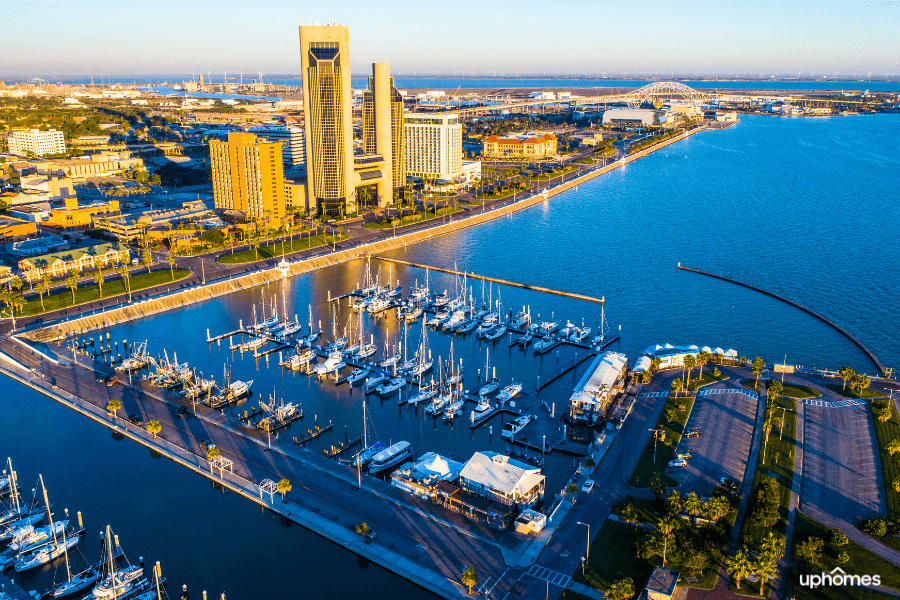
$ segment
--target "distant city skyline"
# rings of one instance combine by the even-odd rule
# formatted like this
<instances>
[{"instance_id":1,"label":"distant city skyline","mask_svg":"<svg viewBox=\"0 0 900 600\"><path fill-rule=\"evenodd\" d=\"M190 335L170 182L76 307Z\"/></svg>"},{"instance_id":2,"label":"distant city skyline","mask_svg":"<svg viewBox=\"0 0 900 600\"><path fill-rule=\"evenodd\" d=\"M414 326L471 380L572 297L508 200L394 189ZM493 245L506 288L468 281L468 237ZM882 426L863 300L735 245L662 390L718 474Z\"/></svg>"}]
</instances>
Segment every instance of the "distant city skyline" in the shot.
<instances>
[{"instance_id":1,"label":"distant city skyline","mask_svg":"<svg viewBox=\"0 0 900 600\"><path fill-rule=\"evenodd\" d=\"M640 0L635 3L600 4L581 0L566 0L552 4L523 0L512 11L505 5L462 0L451 9L423 4L399 8L394 3L342 0L313 12L301 4L279 0L266 4L264 13L251 14L246 3L227 0L184 3L165 0L149 5L132 5L105 1L65 3L59 0L24 0L0 26L0 77L168 75L199 72L250 78L268 74L298 75L300 71L298 24L337 21L351 27L351 59L356 66L388 61L395 76L471 75L545 76L705 74L755 76L762 74L880 77L900 76L900 4L871 2L847 3L801 1L786 5L769 0L750 4L727 0L710 8ZM354 75L366 73L364 68L355 68Z\"/></svg>"}]
</instances>

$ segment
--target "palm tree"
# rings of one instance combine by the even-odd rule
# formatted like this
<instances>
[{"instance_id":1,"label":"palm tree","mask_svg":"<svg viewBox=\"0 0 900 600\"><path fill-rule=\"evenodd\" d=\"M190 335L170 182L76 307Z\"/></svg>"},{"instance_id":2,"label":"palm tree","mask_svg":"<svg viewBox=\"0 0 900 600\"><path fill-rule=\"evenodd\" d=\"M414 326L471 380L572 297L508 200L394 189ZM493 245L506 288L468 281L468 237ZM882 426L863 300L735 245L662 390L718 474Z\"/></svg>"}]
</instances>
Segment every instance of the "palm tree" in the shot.
<instances>
[{"instance_id":1,"label":"palm tree","mask_svg":"<svg viewBox=\"0 0 900 600\"><path fill-rule=\"evenodd\" d=\"M754 566L753 561L746 547L742 546L735 554L726 560L726 570L731 573L735 580L736 589L740 590L741 581L752 572Z\"/></svg>"},{"instance_id":2,"label":"palm tree","mask_svg":"<svg viewBox=\"0 0 900 600\"><path fill-rule=\"evenodd\" d=\"M660 534L664 536L663 563L663 567L665 567L666 563L667 542L669 537L676 527L676 521L670 518L666 518L659 522L657 529Z\"/></svg>"},{"instance_id":3,"label":"palm tree","mask_svg":"<svg viewBox=\"0 0 900 600\"><path fill-rule=\"evenodd\" d=\"M895 438L886 445L885 450L889 452L889 455L893 456L895 453L900 452L900 438Z\"/></svg>"},{"instance_id":4,"label":"palm tree","mask_svg":"<svg viewBox=\"0 0 900 600\"><path fill-rule=\"evenodd\" d=\"M685 389L688 392L690 388L690 378L692 369L696 366L696 359L694 355L688 354L684 359L684 365L687 370L686 376Z\"/></svg>"},{"instance_id":5,"label":"palm tree","mask_svg":"<svg viewBox=\"0 0 900 600\"><path fill-rule=\"evenodd\" d=\"M99 294L102 299L103 293L102 288L105 281L105 272L101 264L96 269L93 276L94 280L98 287Z\"/></svg>"},{"instance_id":6,"label":"palm tree","mask_svg":"<svg viewBox=\"0 0 900 600\"><path fill-rule=\"evenodd\" d=\"M857 389L858 393L861 394L863 390L867 389L870 385L870 380L869 376L863 373L860 373L855 376L852 383L853 387Z\"/></svg>"},{"instance_id":7,"label":"palm tree","mask_svg":"<svg viewBox=\"0 0 900 600\"><path fill-rule=\"evenodd\" d=\"M777 380L770 380L767 385L767 393L772 396L780 396L783 392L783 384Z\"/></svg>"},{"instance_id":8,"label":"palm tree","mask_svg":"<svg viewBox=\"0 0 900 600\"><path fill-rule=\"evenodd\" d=\"M654 373L658 371L661 364L661 360L659 357L655 357L651 360L650 367L652 372Z\"/></svg>"},{"instance_id":9,"label":"palm tree","mask_svg":"<svg viewBox=\"0 0 900 600\"><path fill-rule=\"evenodd\" d=\"M755 563L754 570L756 575L759 580L760 590L760 596L763 596L765 587L768 581L775 578L777 574L777 569L775 557L765 555L761 555Z\"/></svg>"},{"instance_id":10,"label":"palm tree","mask_svg":"<svg viewBox=\"0 0 900 600\"><path fill-rule=\"evenodd\" d=\"M669 514L674 516L678 514L682 511L683 507L682 494L676 490L666 499L666 503L668 510Z\"/></svg>"},{"instance_id":11,"label":"palm tree","mask_svg":"<svg viewBox=\"0 0 900 600\"><path fill-rule=\"evenodd\" d=\"M277 485L277 491L282 494L283 501L285 500L285 496L287 492L291 491L292 486L289 480L285 479L281 479Z\"/></svg>"},{"instance_id":12,"label":"palm tree","mask_svg":"<svg viewBox=\"0 0 900 600\"><path fill-rule=\"evenodd\" d=\"M117 399L113 399L108 402L107 406L107 410L111 413L115 421L117 417L116 412L122 408L122 403Z\"/></svg>"},{"instance_id":13,"label":"palm tree","mask_svg":"<svg viewBox=\"0 0 900 600\"><path fill-rule=\"evenodd\" d=\"M39 295L40 300L42 308L42 312L46 310L44 304L43 299L43 295L47 293L49 289L48 285L42 280L36 285L36 290Z\"/></svg>"},{"instance_id":14,"label":"palm tree","mask_svg":"<svg viewBox=\"0 0 900 600\"><path fill-rule=\"evenodd\" d=\"M756 383L755 389L759 390L759 377L765 367L765 362L761 357L757 356L754 360L752 364L753 367L751 372L755 375Z\"/></svg>"},{"instance_id":15,"label":"palm tree","mask_svg":"<svg viewBox=\"0 0 900 600\"><path fill-rule=\"evenodd\" d=\"M572 483L567 488L567 492L571 493L572 495L572 503L574 504L576 501L576 495L578 491L578 487L576 484Z\"/></svg>"},{"instance_id":16,"label":"palm tree","mask_svg":"<svg viewBox=\"0 0 900 600\"><path fill-rule=\"evenodd\" d=\"M148 424L146 429L150 433L156 438L159 433L161 432L162 428L160 422L157 420L151 420Z\"/></svg>"},{"instance_id":17,"label":"palm tree","mask_svg":"<svg viewBox=\"0 0 900 600\"><path fill-rule=\"evenodd\" d=\"M478 577L473 569L469 568L463 573L462 578L462 583L467 586L469 595L473 594L472 593L472 589L478 582Z\"/></svg>"},{"instance_id":18,"label":"palm tree","mask_svg":"<svg viewBox=\"0 0 900 600\"><path fill-rule=\"evenodd\" d=\"M360 535L364 535L370 532L370 528L368 526L366 522L359 522L355 527L356 533Z\"/></svg>"},{"instance_id":19,"label":"palm tree","mask_svg":"<svg viewBox=\"0 0 900 600\"><path fill-rule=\"evenodd\" d=\"M846 390L846 386L847 382L853 379L856 374L853 369L848 366L844 366L839 369L838 373L839 377L843 380L843 389Z\"/></svg>"},{"instance_id":20,"label":"palm tree","mask_svg":"<svg viewBox=\"0 0 900 600\"><path fill-rule=\"evenodd\" d=\"M72 294L72 304L75 305L75 293L78 287L78 276L77 272L73 270L74 271L70 271L65 281L67 287L71 290Z\"/></svg>"},{"instance_id":21,"label":"palm tree","mask_svg":"<svg viewBox=\"0 0 900 600\"><path fill-rule=\"evenodd\" d=\"M175 258L173 254L170 253L166 255L167 264L168 263L170 267L171 278L174 283L174 270Z\"/></svg>"},{"instance_id":22,"label":"palm tree","mask_svg":"<svg viewBox=\"0 0 900 600\"><path fill-rule=\"evenodd\" d=\"M698 353L696 361L699 368L699 375L702 379L702 372L703 366L709 362L712 357L710 353L705 351L702 351Z\"/></svg>"},{"instance_id":23,"label":"palm tree","mask_svg":"<svg viewBox=\"0 0 900 600\"><path fill-rule=\"evenodd\" d=\"M149 274L151 271L150 267L152 263L152 255L149 249L143 251L142 260L143 264L145 265Z\"/></svg>"},{"instance_id":24,"label":"palm tree","mask_svg":"<svg viewBox=\"0 0 900 600\"><path fill-rule=\"evenodd\" d=\"M130 276L129 269L127 265L122 265L116 269L116 271L122 279L125 287L125 290L128 294L130 303L131 299Z\"/></svg>"},{"instance_id":25,"label":"palm tree","mask_svg":"<svg viewBox=\"0 0 900 600\"><path fill-rule=\"evenodd\" d=\"M622 509L620 517L627 523L633 523L635 527L635 532L637 529L637 525L639 520L638 516L638 512L633 503L628 502Z\"/></svg>"},{"instance_id":26,"label":"palm tree","mask_svg":"<svg viewBox=\"0 0 900 600\"><path fill-rule=\"evenodd\" d=\"M698 497L696 493L692 492L685 498L684 506L685 510L690 516L697 517L703 514L703 502L700 497Z\"/></svg>"},{"instance_id":27,"label":"palm tree","mask_svg":"<svg viewBox=\"0 0 900 600\"><path fill-rule=\"evenodd\" d=\"M207 449L207 460L210 462L216 458L221 456L222 454L221 450L217 446L213 446Z\"/></svg>"}]
</instances>

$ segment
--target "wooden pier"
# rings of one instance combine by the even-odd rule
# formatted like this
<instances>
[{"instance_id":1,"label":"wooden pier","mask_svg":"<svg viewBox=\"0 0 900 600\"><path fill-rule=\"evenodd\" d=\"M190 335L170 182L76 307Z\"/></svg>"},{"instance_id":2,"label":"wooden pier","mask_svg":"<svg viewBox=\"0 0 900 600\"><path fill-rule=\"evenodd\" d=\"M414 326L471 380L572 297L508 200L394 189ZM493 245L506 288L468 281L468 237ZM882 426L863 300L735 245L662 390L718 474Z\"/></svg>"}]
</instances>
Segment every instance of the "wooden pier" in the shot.
<instances>
[{"instance_id":1,"label":"wooden pier","mask_svg":"<svg viewBox=\"0 0 900 600\"><path fill-rule=\"evenodd\" d=\"M545 381L543 381L536 386L536 390L538 391L549 385L585 361L596 356L595 352L591 351L576 357L572 360L568 362L558 371Z\"/></svg>"},{"instance_id":2,"label":"wooden pier","mask_svg":"<svg viewBox=\"0 0 900 600\"><path fill-rule=\"evenodd\" d=\"M325 457L334 458L358 444L362 442L362 437L360 436L355 439L340 443L337 447L333 445L330 449L325 449L324 451Z\"/></svg>"},{"instance_id":3,"label":"wooden pier","mask_svg":"<svg viewBox=\"0 0 900 600\"><path fill-rule=\"evenodd\" d=\"M2 586L3 593L3 597L12 600L34 600L34 597L32 596L17 584L13 583L11 579L1 573L0 574L0 586Z\"/></svg>"},{"instance_id":4,"label":"wooden pier","mask_svg":"<svg viewBox=\"0 0 900 600\"><path fill-rule=\"evenodd\" d=\"M309 429L306 435L304 435L299 438L294 438L295 443L299 444L303 444L310 441L331 430L333 426L331 422L328 425L322 428L315 426L315 429Z\"/></svg>"}]
</instances>

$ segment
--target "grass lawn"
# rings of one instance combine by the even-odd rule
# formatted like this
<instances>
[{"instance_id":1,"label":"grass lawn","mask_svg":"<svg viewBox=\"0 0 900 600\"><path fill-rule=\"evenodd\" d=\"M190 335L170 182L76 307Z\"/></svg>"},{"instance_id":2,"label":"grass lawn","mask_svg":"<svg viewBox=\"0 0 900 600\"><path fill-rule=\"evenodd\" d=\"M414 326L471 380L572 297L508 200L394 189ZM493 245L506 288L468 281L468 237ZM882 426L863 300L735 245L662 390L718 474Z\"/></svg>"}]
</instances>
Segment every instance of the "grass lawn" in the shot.
<instances>
[{"instance_id":1,"label":"grass lawn","mask_svg":"<svg viewBox=\"0 0 900 600\"><path fill-rule=\"evenodd\" d=\"M652 500L638 498L633 500L633 505L637 511L639 522L654 525L658 522L659 518L656 509L656 502ZM612 508L612 513L621 517L622 510L627 503L621 502Z\"/></svg>"},{"instance_id":2,"label":"grass lawn","mask_svg":"<svg viewBox=\"0 0 900 600\"><path fill-rule=\"evenodd\" d=\"M545 181L557 178L577 170L578 168L567 164L567 166L554 172L535 176L528 177L529 180L536 181Z\"/></svg>"},{"instance_id":3,"label":"grass lawn","mask_svg":"<svg viewBox=\"0 0 900 600\"><path fill-rule=\"evenodd\" d=\"M666 402L656 428L663 429L665 433L657 443L657 454L655 463L653 454L654 440L652 435L627 484L636 487L648 487L653 473L659 473L665 482L667 486L675 486L679 483L665 474L667 464L673 457L675 448L680 440L694 401L694 397L685 397L677 398L669 397ZM667 423L666 414L671 406L676 409L676 418L674 423Z\"/></svg>"},{"instance_id":4,"label":"grass lawn","mask_svg":"<svg viewBox=\"0 0 900 600\"><path fill-rule=\"evenodd\" d=\"M697 379L692 378L689 385L689 391L695 391L701 387L719 382L720 381L728 379L727 375L723 373L718 377L713 376L712 369L710 369L703 372L701 377Z\"/></svg>"},{"instance_id":5,"label":"grass lawn","mask_svg":"<svg viewBox=\"0 0 900 600\"><path fill-rule=\"evenodd\" d=\"M37 295L28 299L22 313L16 316L29 316L73 306L71 289L64 288L43 298L44 310ZM130 283L132 292L172 282L172 276L169 269L165 268L146 273L135 274L130 277ZM82 304L100 299L98 287L94 282L89 285L83 283L75 293L75 304ZM107 280L103 287L103 298L126 294L124 282L121 278ZM178 281L190 275L190 271L183 269L174 269L174 280Z\"/></svg>"},{"instance_id":6,"label":"grass lawn","mask_svg":"<svg viewBox=\"0 0 900 600\"><path fill-rule=\"evenodd\" d=\"M761 386L754 377L751 379L745 379L740 382L742 386L747 387L745 388L751 389L759 393L761 388Z\"/></svg>"},{"instance_id":7,"label":"grass lawn","mask_svg":"<svg viewBox=\"0 0 900 600\"><path fill-rule=\"evenodd\" d=\"M500 199L512 196L514 194L522 194L527 192L534 186L530 186L521 190L520 188L514 189L510 189L502 191L498 190L490 193L491 194L480 194L473 196L479 200L493 200Z\"/></svg>"},{"instance_id":8,"label":"grass lawn","mask_svg":"<svg viewBox=\"0 0 900 600\"><path fill-rule=\"evenodd\" d=\"M773 426L764 452L760 448L753 485L754 492L762 476L774 474L781 496L781 505L779 510L781 517L774 527L764 527L750 518L750 508L745 514L741 529L740 539L746 543L754 550L771 530L783 540L786 534L787 521L794 470L794 459L796 427L796 401L791 398L778 397L772 401L776 407L785 408L783 432L780 439L779 424L782 411L776 409L773 419Z\"/></svg>"},{"instance_id":9,"label":"grass lawn","mask_svg":"<svg viewBox=\"0 0 900 600\"><path fill-rule=\"evenodd\" d=\"M839 566L848 574L860 574L881 575L882 586L900 590L900 567L851 541L841 549L849 554L850 561L841 565L836 559L838 553L829 547L830 530L802 513L798 513L791 546L792 550L800 543L812 537L820 538L826 543L822 558L821 570L829 571ZM853 591L847 595L841 594L841 588L830 588L823 586L816 590L803 590L798 584L797 572L793 572L788 579L788 597L792 596L792 587L796 590L798 599L862 598L858 593L866 589L861 587L845 588Z\"/></svg>"},{"instance_id":10,"label":"grass lawn","mask_svg":"<svg viewBox=\"0 0 900 600\"><path fill-rule=\"evenodd\" d=\"M282 255L282 241L258 247L258 252L251 249L221 255L216 261L223 264L240 264L270 259ZM310 237L295 237L293 241L285 240L283 244L284 252L286 254L337 242L350 238L349 234L328 234L314 235Z\"/></svg>"},{"instance_id":11,"label":"grass lawn","mask_svg":"<svg viewBox=\"0 0 900 600\"><path fill-rule=\"evenodd\" d=\"M591 587L606 591L609 585L622 578L631 577L634 581L636 589L641 590L653 569L652 564L636 556L636 544L646 532L642 529L635 530L635 526L607 520L591 545L589 561L584 575L579 567L572 578ZM582 550L570 549L574 552L584 552Z\"/></svg>"},{"instance_id":12,"label":"grass lawn","mask_svg":"<svg viewBox=\"0 0 900 600\"><path fill-rule=\"evenodd\" d=\"M885 491L887 512L886 517L890 519L900 519L900 493L896 492L892 484L895 478L900 477L900 462L889 454L885 449L892 440L900 438L900 422L894 403L887 401L881 402L888 404L891 411L891 419L883 423L873 415L873 421L882 469L883 486ZM897 547L896 541L890 545Z\"/></svg>"},{"instance_id":13,"label":"grass lawn","mask_svg":"<svg viewBox=\"0 0 900 600\"><path fill-rule=\"evenodd\" d=\"M459 212L463 210L457 207L449 206L449 207L438 208L436 217L434 211L429 211L425 213L419 212L412 214L404 215L400 220L396 227L400 227L416 223L422 223ZM363 224L365 229L369 229L378 230L393 229L395 226L390 223L381 223L376 221Z\"/></svg>"},{"instance_id":14,"label":"grass lawn","mask_svg":"<svg viewBox=\"0 0 900 600\"><path fill-rule=\"evenodd\" d=\"M791 385L784 385L782 393L779 395L795 399L804 399L808 398L821 397L822 393L812 388L806 386L790 384Z\"/></svg>"},{"instance_id":15,"label":"grass lawn","mask_svg":"<svg viewBox=\"0 0 900 600\"><path fill-rule=\"evenodd\" d=\"M848 386L844 390L842 384L831 384L825 385L828 389L844 397L855 399L866 399L880 397L887 397L885 393L879 390L865 389L858 392L852 389L848 381Z\"/></svg>"}]
</instances>

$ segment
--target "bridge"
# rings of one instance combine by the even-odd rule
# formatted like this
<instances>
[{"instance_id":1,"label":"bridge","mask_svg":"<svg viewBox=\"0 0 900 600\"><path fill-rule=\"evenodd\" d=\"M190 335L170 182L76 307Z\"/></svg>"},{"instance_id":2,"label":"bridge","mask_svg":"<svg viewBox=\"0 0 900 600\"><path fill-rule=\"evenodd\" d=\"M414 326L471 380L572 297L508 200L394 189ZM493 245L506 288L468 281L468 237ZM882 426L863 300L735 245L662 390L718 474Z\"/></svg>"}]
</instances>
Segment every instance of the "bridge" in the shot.
<instances>
[{"instance_id":1,"label":"bridge","mask_svg":"<svg viewBox=\"0 0 900 600\"><path fill-rule=\"evenodd\" d=\"M655 82L626 93L553 99L533 99L501 104L493 104L480 106L462 107L447 110L464 116L504 110L515 110L530 107L554 105L566 105L570 107L618 104L624 104L634 109L647 102L675 99L698 104L715 104L722 101L750 105L751 101L780 99L789 97L776 94L768 95L727 94L696 90L680 82ZM803 104L860 104L860 101L842 99L838 100L797 97L793 99Z\"/></svg>"}]
</instances>

